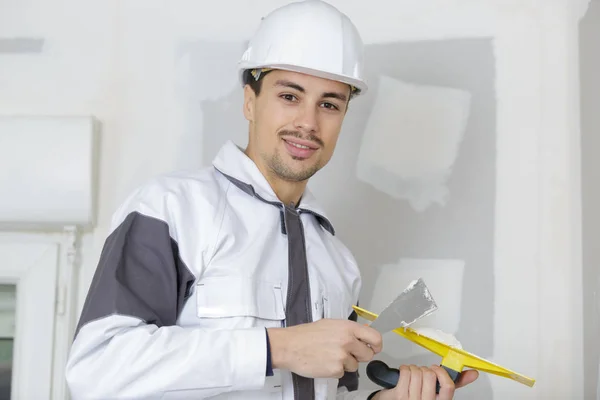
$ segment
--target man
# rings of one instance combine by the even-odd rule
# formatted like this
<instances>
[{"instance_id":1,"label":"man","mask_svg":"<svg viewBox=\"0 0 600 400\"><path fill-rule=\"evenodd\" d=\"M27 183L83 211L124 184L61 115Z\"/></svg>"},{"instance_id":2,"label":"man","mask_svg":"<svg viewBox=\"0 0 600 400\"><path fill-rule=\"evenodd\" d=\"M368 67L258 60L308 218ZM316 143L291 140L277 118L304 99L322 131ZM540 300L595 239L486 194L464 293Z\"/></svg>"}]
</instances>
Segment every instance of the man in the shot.
<instances>
[{"instance_id":1,"label":"man","mask_svg":"<svg viewBox=\"0 0 600 400\"><path fill-rule=\"evenodd\" d=\"M359 270L351 254L337 238L333 226L306 187L308 179L330 161L351 98L367 90L362 78L362 41L348 17L326 3L310 0L281 7L265 18L240 62L240 75L244 84L243 112L249 123L249 141L245 151L230 142L223 146L210 168L193 173L175 173L157 178L139 188L117 209L79 321L67 368L67 380L74 398L249 399L435 399L436 379L441 385L439 400L453 397L455 385L443 369L403 366L397 388L374 392L357 390L357 363L370 361L382 348L381 334L350 317L361 287ZM476 371L464 373L461 386L475 380Z\"/></svg>"}]
</instances>

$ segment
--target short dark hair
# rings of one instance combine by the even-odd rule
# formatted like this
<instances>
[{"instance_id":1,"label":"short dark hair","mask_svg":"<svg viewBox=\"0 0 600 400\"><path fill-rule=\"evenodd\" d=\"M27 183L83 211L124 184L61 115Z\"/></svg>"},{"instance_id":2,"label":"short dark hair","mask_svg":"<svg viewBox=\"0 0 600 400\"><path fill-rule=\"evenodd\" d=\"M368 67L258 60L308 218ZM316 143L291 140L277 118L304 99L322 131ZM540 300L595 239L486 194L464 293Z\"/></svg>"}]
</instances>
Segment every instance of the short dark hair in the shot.
<instances>
[{"instance_id":1,"label":"short dark hair","mask_svg":"<svg viewBox=\"0 0 600 400\"><path fill-rule=\"evenodd\" d=\"M262 87L262 78L270 72L272 71L270 70L261 73L258 79L255 79L252 74L252 70L248 69L243 72L243 81L244 85L249 85L257 97L259 95ZM359 89L354 90L350 89L350 96L348 102L354 97L360 93Z\"/></svg>"},{"instance_id":2,"label":"short dark hair","mask_svg":"<svg viewBox=\"0 0 600 400\"><path fill-rule=\"evenodd\" d=\"M249 85L256 95L257 96L259 95L262 87L262 79L265 75L269 73L271 71L266 71L261 73L258 80L254 78L255 77L251 74L252 70L249 69L244 71L243 76L243 81L244 85Z\"/></svg>"}]
</instances>

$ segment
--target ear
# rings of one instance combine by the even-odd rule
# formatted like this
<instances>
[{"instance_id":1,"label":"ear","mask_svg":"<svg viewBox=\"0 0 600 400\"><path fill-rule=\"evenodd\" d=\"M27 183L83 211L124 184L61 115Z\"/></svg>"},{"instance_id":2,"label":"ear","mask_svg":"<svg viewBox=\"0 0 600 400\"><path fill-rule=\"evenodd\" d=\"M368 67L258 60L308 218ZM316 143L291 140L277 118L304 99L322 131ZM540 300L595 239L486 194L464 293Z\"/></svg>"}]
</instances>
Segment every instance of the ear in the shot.
<instances>
[{"instance_id":1,"label":"ear","mask_svg":"<svg viewBox=\"0 0 600 400\"><path fill-rule=\"evenodd\" d=\"M244 85L244 95L243 112L246 119L250 122L254 122L255 116L255 107L256 95L253 90L249 85Z\"/></svg>"}]
</instances>

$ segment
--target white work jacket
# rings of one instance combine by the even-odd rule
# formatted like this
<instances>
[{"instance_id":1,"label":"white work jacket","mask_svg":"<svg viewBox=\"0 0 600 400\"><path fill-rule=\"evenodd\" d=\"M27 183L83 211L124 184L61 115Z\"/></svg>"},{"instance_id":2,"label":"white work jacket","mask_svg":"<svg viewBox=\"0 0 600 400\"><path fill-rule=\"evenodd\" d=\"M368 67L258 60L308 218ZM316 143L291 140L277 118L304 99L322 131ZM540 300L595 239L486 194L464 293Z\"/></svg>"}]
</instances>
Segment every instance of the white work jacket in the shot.
<instances>
[{"instance_id":1,"label":"white work jacket","mask_svg":"<svg viewBox=\"0 0 600 400\"><path fill-rule=\"evenodd\" d=\"M267 351L266 328L285 326L288 273L288 246L281 211L284 207L254 163L233 142L227 142L216 157L212 167L188 173L175 173L155 178L132 193L116 212L83 308L66 368L67 381L74 399L158 398L163 399L294 399L291 372L276 369L273 376L267 376ZM303 226L309 277L312 321L324 318L348 319L357 300L361 286L359 270L352 255L334 234L333 227L307 189L297 209ZM372 391L349 391L335 379L315 379L315 399L366 399Z\"/></svg>"}]
</instances>

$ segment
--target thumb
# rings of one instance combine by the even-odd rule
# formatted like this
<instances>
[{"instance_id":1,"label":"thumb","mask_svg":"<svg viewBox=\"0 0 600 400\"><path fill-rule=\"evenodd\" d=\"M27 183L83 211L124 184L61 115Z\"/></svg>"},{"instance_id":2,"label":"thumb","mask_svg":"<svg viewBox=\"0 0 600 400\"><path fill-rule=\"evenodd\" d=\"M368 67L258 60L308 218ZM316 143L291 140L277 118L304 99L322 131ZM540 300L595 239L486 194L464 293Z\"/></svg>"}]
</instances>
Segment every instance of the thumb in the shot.
<instances>
[{"instance_id":1,"label":"thumb","mask_svg":"<svg viewBox=\"0 0 600 400\"><path fill-rule=\"evenodd\" d=\"M480 373L476 370L467 370L462 372L460 377L456 383L456 388L460 388L472 383L473 382L478 378L479 374Z\"/></svg>"}]
</instances>

